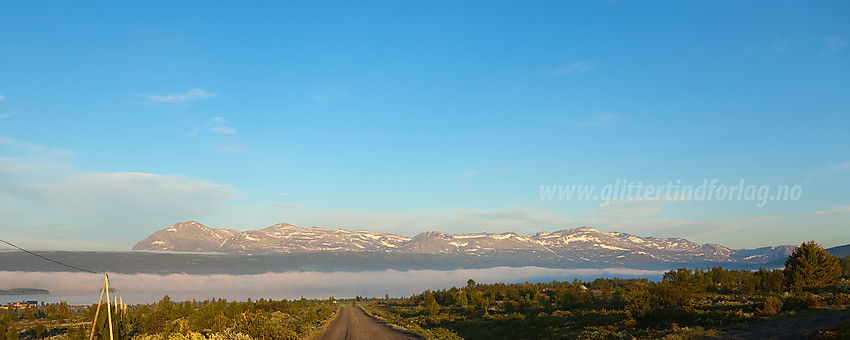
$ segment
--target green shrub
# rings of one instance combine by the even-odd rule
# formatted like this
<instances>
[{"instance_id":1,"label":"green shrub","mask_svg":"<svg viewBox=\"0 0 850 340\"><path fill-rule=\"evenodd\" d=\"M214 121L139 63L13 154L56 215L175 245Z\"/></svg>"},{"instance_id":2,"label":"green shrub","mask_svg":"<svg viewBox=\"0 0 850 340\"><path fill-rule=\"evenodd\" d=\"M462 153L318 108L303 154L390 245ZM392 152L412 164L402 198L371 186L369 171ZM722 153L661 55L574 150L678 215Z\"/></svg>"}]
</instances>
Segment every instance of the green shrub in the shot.
<instances>
[{"instance_id":1,"label":"green shrub","mask_svg":"<svg viewBox=\"0 0 850 340\"><path fill-rule=\"evenodd\" d=\"M628 301L625 307L625 311L630 318L639 322L643 321L647 314L649 314L652 309L652 304L651 295L647 289L643 288L637 288L631 290L628 294Z\"/></svg>"},{"instance_id":2,"label":"green shrub","mask_svg":"<svg viewBox=\"0 0 850 340\"><path fill-rule=\"evenodd\" d=\"M232 329L228 329L222 332L216 333L210 335L209 340L252 340L252 338L246 334L233 332Z\"/></svg>"},{"instance_id":3,"label":"green shrub","mask_svg":"<svg viewBox=\"0 0 850 340\"><path fill-rule=\"evenodd\" d=\"M28 332L33 338L40 339L45 337L47 332L47 329L45 325L41 322L36 322L28 331Z\"/></svg>"},{"instance_id":4,"label":"green shrub","mask_svg":"<svg viewBox=\"0 0 850 340\"><path fill-rule=\"evenodd\" d=\"M797 294L785 300L784 304L788 309L793 310L810 309L818 306L818 301L817 297L813 294L806 292L802 292L804 293Z\"/></svg>"},{"instance_id":5,"label":"green shrub","mask_svg":"<svg viewBox=\"0 0 850 340\"><path fill-rule=\"evenodd\" d=\"M767 317L774 315L781 312L783 305L782 301L775 297L769 297L762 303L761 307L759 307L757 311L757 315Z\"/></svg>"},{"instance_id":6,"label":"green shrub","mask_svg":"<svg viewBox=\"0 0 850 340\"><path fill-rule=\"evenodd\" d=\"M429 330L429 339L440 340L463 340L460 336L454 332L450 330L445 328L438 327Z\"/></svg>"},{"instance_id":7,"label":"green shrub","mask_svg":"<svg viewBox=\"0 0 850 340\"><path fill-rule=\"evenodd\" d=\"M5 335L5 339L8 340L18 340L20 336L20 334L18 330L14 327L13 326L9 326L6 331Z\"/></svg>"}]
</instances>

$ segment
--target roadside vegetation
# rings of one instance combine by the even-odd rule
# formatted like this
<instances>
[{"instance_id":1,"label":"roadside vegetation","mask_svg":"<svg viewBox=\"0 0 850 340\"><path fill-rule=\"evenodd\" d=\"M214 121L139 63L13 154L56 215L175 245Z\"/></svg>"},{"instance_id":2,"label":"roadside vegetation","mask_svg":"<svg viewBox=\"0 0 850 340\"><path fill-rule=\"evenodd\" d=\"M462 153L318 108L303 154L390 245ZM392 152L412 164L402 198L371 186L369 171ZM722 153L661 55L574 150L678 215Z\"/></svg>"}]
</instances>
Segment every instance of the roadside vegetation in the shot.
<instances>
[{"instance_id":1,"label":"roadside vegetation","mask_svg":"<svg viewBox=\"0 0 850 340\"><path fill-rule=\"evenodd\" d=\"M658 283L643 279L598 278L592 281L504 284L480 284L470 279L465 286L424 292L405 298L357 298L338 302L334 299L230 302L221 299L174 302L167 296L155 304L128 306L126 310L112 309L114 339L166 340L239 339L299 339L315 337L335 315L340 304L351 304L399 329L427 339L617 339L650 338L682 339L729 334L744 338L763 335L760 331L791 331L815 339L850 339L850 257L838 259L813 242L803 243L788 259L784 269L730 270L719 267L695 270L682 268L666 272ZM17 311L0 311L0 340L30 340L47 338L81 340L89 338L96 305L74 309L63 302ZM95 328L95 339L109 339L107 316L102 306Z\"/></svg>"},{"instance_id":2,"label":"roadside vegetation","mask_svg":"<svg viewBox=\"0 0 850 340\"><path fill-rule=\"evenodd\" d=\"M506 284L480 284L470 280L462 287L425 292L403 299L360 299L359 305L372 315L426 339L555 339L559 338L602 339L660 338L683 339L726 334L758 334L761 326L767 332L795 332L816 339L850 339L850 310L850 257L839 259L829 254L812 241L801 245L787 260L785 269L729 270L719 267L694 270L683 268L666 272L660 282L652 282L646 279L611 279L601 278L591 281ZM818 326L807 319L822 321L830 325L823 329L805 330L806 326ZM782 320L779 324L762 325L770 319Z\"/></svg>"},{"instance_id":3,"label":"roadside vegetation","mask_svg":"<svg viewBox=\"0 0 850 340\"><path fill-rule=\"evenodd\" d=\"M111 307L113 339L173 340L230 339L246 340L253 339L302 339L315 334L325 322L333 318L338 310L336 299L320 300L288 300L278 301L261 299L254 302L229 302L222 299L214 300L173 302L167 295L156 304L127 306L127 312ZM25 310L0 312L0 338L7 340L43 339L52 337L79 340L89 339L97 305L77 310L71 309L64 302ZM105 307L101 307L95 332L95 339L109 339L110 332Z\"/></svg>"}]
</instances>

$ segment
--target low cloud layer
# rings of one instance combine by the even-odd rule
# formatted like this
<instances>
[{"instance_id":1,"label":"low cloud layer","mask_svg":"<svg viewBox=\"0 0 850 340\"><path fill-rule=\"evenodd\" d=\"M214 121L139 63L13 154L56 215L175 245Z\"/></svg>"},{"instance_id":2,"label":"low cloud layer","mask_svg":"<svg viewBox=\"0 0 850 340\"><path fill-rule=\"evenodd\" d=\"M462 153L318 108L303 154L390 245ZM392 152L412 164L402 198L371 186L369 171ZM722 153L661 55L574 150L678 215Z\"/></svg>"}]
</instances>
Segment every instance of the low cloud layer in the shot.
<instances>
[{"instance_id":1,"label":"low cloud layer","mask_svg":"<svg viewBox=\"0 0 850 340\"><path fill-rule=\"evenodd\" d=\"M171 214L174 218L204 214L209 212L230 197L229 188L204 181L178 176L169 176L146 173L84 173L53 183L10 183L5 186L9 191L29 200L72 211L82 215L111 216L126 218L141 218L148 214Z\"/></svg>"},{"instance_id":2,"label":"low cloud layer","mask_svg":"<svg viewBox=\"0 0 850 340\"><path fill-rule=\"evenodd\" d=\"M126 275L116 274L110 276L110 285L130 303L150 303L158 300L167 293L174 300L208 299L214 297L232 300L259 299L296 299L301 297L312 298L367 296L408 296L430 289L440 289L465 285L469 278L481 283L546 282L553 280L592 279L598 277L645 277L656 280L662 275L661 271L640 270L623 268L595 269L558 269L535 267L498 267L489 269L429 270L400 271L396 270L358 272L300 272L270 273L255 275L205 275L173 274L169 275L141 274ZM0 272L0 279L6 284L4 288L25 287L48 289L52 294L37 297L41 300L52 302L64 299L71 303L96 303L103 278L100 274L44 272ZM5 297L12 300L18 297Z\"/></svg>"},{"instance_id":3,"label":"low cloud layer","mask_svg":"<svg viewBox=\"0 0 850 340\"><path fill-rule=\"evenodd\" d=\"M0 136L0 221L0 233L25 248L44 249L126 249L150 233L152 227L163 227L182 220L195 219L210 215L236 195L236 190L229 186L183 176L133 172L108 173L78 171L72 164L73 153L7 137Z\"/></svg>"}]
</instances>

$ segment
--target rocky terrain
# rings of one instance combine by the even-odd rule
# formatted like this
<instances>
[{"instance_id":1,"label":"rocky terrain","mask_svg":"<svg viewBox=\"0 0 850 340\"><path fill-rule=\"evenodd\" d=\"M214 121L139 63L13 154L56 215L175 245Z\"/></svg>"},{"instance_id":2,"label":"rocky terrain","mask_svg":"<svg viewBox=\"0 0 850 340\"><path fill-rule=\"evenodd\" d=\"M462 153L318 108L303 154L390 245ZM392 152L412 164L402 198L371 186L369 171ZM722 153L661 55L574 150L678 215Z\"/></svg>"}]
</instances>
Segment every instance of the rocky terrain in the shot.
<instances>
[{"instance_id":1,"label":"rocky terrain","mask_svg":"<svg viewBox=\"0 0 850 340\"><path fill-rule=\"evenodd\" d=\"M207 252L249 254L284 254L322 252L347 252L401 254L438 254L486 257L510 255L561 262L602 262L613 265L627 265L666 262L687 263L725 263L760 264L783 260L795 247L788 245L751 249L732 249L716 244L699 244L680 238L665 238L643 237L617 232L604 232L588 227L584 227L524 235L513 233L485 233L455 234L427 231L413 237L372 231L298 227L288 224L278 224L262 229L242 232L228 229L212 229L194 221L178 223L156 232L134 246L133 250L179 252Z\"/></svg>"}]
</instances>

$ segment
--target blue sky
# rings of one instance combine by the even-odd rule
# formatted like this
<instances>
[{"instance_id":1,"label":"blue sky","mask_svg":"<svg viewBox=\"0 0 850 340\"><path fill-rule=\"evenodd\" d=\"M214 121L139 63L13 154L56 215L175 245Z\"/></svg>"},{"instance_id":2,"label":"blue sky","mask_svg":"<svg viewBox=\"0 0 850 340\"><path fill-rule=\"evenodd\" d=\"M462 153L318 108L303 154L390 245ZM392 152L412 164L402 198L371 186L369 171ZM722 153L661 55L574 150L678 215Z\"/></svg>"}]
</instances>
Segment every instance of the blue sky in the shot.
<instances>
[{"instance_id":1,"label":"blue sky","mask_svg":"<svg viewBox=\"0 0 850 340\"><path fill-rule=\"evenodd\" d=\"M249 230L284 222L300 225L393 232L411 236L423 231L529 233L589 225L598 229L748 248L815 240L827 246L850 243L850 117L850 4L843 2L446 2L288 3L254 4L200 1L119 3L0 2L0 236L35 249L128 249L141 238L178 221L196 220L208 226ZM705 179L716 179L723 185L797 186L802 190L799 199L756 205L753 201L623 200L604 205L592 200L540 200L540 185L613 185L618 179L661 186L671 181L699 185Z\"/></svg>"}]
</instances>

